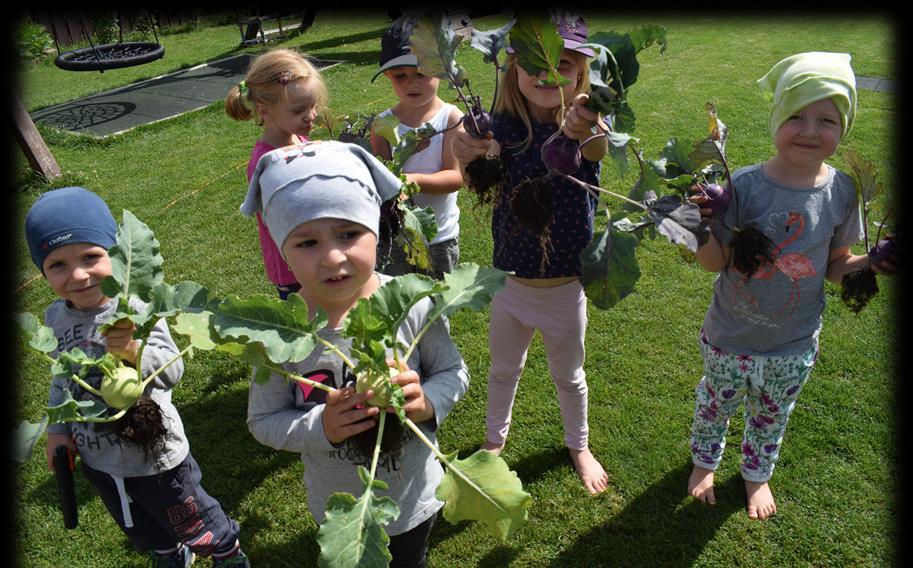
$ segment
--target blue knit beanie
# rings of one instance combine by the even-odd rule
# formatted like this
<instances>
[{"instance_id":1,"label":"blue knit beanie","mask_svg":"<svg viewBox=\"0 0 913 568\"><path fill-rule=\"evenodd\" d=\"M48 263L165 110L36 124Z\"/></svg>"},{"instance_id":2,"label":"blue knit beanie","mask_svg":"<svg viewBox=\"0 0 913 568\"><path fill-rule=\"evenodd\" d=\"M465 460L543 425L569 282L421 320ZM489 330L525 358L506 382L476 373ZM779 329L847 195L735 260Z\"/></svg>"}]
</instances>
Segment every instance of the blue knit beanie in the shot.
<instances>
[{"instance_id":1,"label":"blue knit beanie","mask_svg":"<svg viewBox=\"0 0 913 568\"><path fill-rule=\"evenodd\" d=\"M43 274L43 262L52 251L61 246L74 243L89 243L108 249L116 243L117 225L107 205L99 196L88 190L78 187L67 187L49 191L41 195L30 208L25 221L26 238L32 260Z\"/></svg>"}]
</instances>

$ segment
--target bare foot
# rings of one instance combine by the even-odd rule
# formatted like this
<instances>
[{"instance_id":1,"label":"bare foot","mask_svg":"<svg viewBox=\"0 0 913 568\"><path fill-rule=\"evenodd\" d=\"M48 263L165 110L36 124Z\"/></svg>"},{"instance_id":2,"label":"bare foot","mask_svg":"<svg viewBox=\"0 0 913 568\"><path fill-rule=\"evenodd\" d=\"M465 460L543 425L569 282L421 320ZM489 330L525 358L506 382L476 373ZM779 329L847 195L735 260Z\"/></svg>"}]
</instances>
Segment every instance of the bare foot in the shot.
<instances>
[{"instance_id":1,"label":"bare foot","mask_svg":"<svg viewBox=\"0 0 913 568\"><path fill-rule=\"evenodd\" d=\"M694 466L688 480L688 491L691 496L700 501L712 505L716 504L714 489L714 471L696 466Z\"/></svg>"},{"instance_id":2,"label":"bare foot","mask_svg":"<svg viewBox=\"0 0 913 568\"><path fill-rule=\"evenodd\" d=\"M776 505L771 491L767 482L753 482L746 480L744 481L748 505L748 516L753 519L764 520L776 513Z\"/></svg>"},{"instance_id":3,"label":"bare foot","mask_svg":"<svg viewBox=\"0 0 913 568\"><path fill-rule=\"evenodd\" d=\"M499 457L504 447L504 443L497 444L486 440L481 449L494 453L494 454Z\"/></svg>"},{"instance_id":4,"label":"bare foot","mask_svg":"<svg viewBox=\"0 0 913 568\"><path fill-rule=\"evenodd\" d=\"M569 449L570 455L575 468L584 485L591 495L595 495L604 491L608 485L608 476L602 465L597 461L588 448L580 450Z\"/></svg>"}]
</instances>

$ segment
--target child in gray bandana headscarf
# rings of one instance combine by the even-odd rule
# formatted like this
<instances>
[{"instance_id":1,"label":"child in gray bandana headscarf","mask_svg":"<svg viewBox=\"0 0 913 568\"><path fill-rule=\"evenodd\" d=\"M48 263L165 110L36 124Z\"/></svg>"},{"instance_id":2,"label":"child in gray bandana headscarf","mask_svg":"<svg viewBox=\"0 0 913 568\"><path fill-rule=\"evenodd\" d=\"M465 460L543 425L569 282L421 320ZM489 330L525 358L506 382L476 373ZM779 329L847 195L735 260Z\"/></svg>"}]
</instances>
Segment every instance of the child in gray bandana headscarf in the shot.
<instances>
[{"instance_id":1,"label":"child in gray bandana headscarf","mask_svg":"<svg viewBox=\"0 0 913 568\"><path fill-rule=\"evenodd\" d=\"M302 286L296 294L306 301L311 316L319 308L326 312L329 324L318 334L348 356L349 340L341 336L340 327L349 310L392 278L374 271L381 204L397 196L402 182L369 153L357 145L328 141L275 150L263 156L258 163L241 210L248 215L260 213L277 247ZM302 361L282 364L285 370L335 388L331 393L293 383L275 371L266 382L251 382L247 424L253 436L267 446L301 454L309 509L318 523L324 523L327 500L334 491L360 494L365 489L356 468L366 462L359 450L359 440L367 435L373 443L380 408L363 404L374 394L370 390L359 394L350 385L352 376L336 352L320 348ZM401 444L386 452L376 477L389 485L385 493L399 506L399 515L384 528L390 537L389 549L395 565L423 566L431 528L443 503L434 496L444 472L429 448L415 436L400 436ZM450 336L447 323L442 320L430 326L405 364L405 370L391 380L403 387L406 413L434 443L437 428L468 388L468 371ZM414 306L398 330L398 342L409 345L424 327L433 304L425 297ZM386 421L385 432L398 421Z\"/></svg>"}]
</instances>

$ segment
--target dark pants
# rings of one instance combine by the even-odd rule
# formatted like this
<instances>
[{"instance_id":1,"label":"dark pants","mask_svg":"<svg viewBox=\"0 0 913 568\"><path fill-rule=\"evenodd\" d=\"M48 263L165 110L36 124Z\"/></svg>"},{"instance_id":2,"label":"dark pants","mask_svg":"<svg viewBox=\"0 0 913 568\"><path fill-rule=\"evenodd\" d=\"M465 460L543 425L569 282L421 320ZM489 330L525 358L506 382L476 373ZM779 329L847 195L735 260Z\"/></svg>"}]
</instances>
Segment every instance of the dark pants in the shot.
<instances>
[{"instance_id":1,"label":"dark pants","mask_svg":"<svg viewBox=\"0 0 913 568\"><path fill-rule=\"evenodd\" d=\"M201 472L192 455L188 454L184 461L170 470L156 475L123 478L124 488L131 501L129 506L133 527L125 527L122 503L114 478L108 474L94 469L82 462L82 470L101 498L110 513L138 551L165 550L172 549L180 542L187 546L198 556L231 553L239 537L239 524L224 513L219 502L206 493L200 484Z\"/></svg>"},{"instance_id":2,"label":"dark pants","mask_svg":"<svg viewBox=\"0 0 913 568\"><path fill-rule=\"evenodd\" d=\"M426 568L426 556L430 534L437 514L435 514L421 524L402 534L390 537L389 550L393 556L389 568Z\"/></svg>"}]
</instances>

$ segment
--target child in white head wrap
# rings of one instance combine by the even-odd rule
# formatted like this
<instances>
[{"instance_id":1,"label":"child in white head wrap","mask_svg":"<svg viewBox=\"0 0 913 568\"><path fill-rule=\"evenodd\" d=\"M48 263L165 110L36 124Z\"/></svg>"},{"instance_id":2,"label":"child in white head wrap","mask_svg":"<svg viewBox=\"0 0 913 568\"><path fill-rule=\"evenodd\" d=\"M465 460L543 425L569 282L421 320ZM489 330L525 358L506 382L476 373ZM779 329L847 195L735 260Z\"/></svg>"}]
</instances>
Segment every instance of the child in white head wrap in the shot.
<instances>
[{"instance_id":1,"label":"child in white head wrap","mask_svg":"<svg viewBox=\"0 0 913 568\"><path fill-rule=\"evenodd\" d=\"M855 117L857 96L855 76L850 65L851 56L846 53L808 52L793 55L778 62L758 83L766 98L773 103L770 120L771 132L774 136L782 123L795 113L808 105L827 98L832 99L842 117L842 140L850 130Z\"/></svg>"},{"instance_id":2,"label":"child in white head wrap","mask_svg":"<svg viewBox=\"0 0 913 568\"><path fill-rule=\"evenodd\" d=\"M699 341L705 372L697 387L690 442L693 468L688 481L688 492L699 501L715 505L714 474L721 462L730 420L743 406L745 428L739 448L749 518L766 519L778 511L770 485L789 417L817 359L825 304L825 280L846 286L845 276L871 266L882 271L866 254L854 255L849 248L862 238L862 221L853 178L826 163L853 125L856 109L856 84L848 53L809 52L790 56L777 63L757 84L771 103L770 129L777 152L770 160L738 169L731 175L733 198L725 214L712 221L712 235L696 254L703 268L720 274L715 280L713 297L704 317ZM752 232L770 241L770 250L759 256L749 249L747 235ZM752 274L739 269L739 258L758 258L762 261Z\"/></svg>"}]
</instances>

